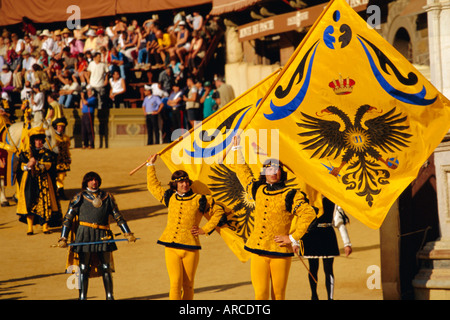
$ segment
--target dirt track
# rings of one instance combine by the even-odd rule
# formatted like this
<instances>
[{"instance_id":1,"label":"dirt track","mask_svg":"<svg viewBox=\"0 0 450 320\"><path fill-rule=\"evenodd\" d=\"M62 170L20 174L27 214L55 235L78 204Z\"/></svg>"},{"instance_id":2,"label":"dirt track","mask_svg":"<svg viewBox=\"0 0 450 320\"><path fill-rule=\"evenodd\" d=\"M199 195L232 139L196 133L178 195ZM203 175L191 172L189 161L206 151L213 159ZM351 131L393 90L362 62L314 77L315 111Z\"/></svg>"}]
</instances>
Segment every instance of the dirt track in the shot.
<instances>
[{"instance_id":1,"label":"dirt track","mask_svg":"<svg viewBox=\"0 0 450 320\"><path fill-rule=\"evenodd\" d=\"M123 242L118 243L119 250L114 253L116 271L113 275L115 299L168 300L169 281L165 265L163 247L155 243L165 227L167 216L167 209L157 202L146 189L146 167L130 177L128 173L144 161L151 154L160 150L162 146L142 147L86 150L71 149L73 164L66 180L66 195L71 196L80 190L82 176L89 171L97 171L103 179L102 188L111 192L115 195L119 207L136 237L141 238L134 245ZM35 236L26 236L26 225L18 222L15 206L0 208L0 256L3 260L0 264L0 299L39 300L58 300L77 299L78 291L67 287L68 274L64 274L67 249L51 248L58 240L60 229L54 229L52 234L44 235L40 226L35 226ZM201 237L202 247L200 262L196 275L195 300L254 300L253 290L250 280L250 262L242 263L237 259L217 233L213 233L210 237ZM380 266L379 231L370 229L350 216L351 222L348 228L354 251L350 257L340 256L334 260L335 300L382 300L382 290L367 288L367 280L372 274L366 272L369 266ZM294 258L291 269L286 298L290 300L310 300L310 294L306 270L299 258ZM101 278L95 278L90 281L88 299L101 300L105 297ZM170 173L160 158L157 162L158 177L164 185L168 182ZM319 270L319 298L326 299L322 265ZM69 201L62 201L63 215L67 209ZM111 226L114 234L121 231L113 222ZM15 190L7 187L7 196L11 197ZM342 242L338 234L339 243L342 253Z\"/></svg>"}]
</instances>

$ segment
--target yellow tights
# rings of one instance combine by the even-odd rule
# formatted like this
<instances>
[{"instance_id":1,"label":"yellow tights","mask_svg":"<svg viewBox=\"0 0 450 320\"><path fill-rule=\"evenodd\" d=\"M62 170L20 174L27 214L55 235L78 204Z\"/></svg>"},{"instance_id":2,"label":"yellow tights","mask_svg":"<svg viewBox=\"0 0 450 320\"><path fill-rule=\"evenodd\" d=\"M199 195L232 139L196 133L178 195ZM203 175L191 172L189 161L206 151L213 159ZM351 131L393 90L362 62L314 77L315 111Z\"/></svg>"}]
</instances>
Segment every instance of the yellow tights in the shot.
<instances>
[{"instance_id":1,"label":"yellow tights","mask_svg":"<svg viewBox=\"0 0 450 320\"><path fill-rule=\"evenodd\" d=\"M170 281L170 285L169 300L192 300L194 295L194 280L196 271L199 261L199 250L189 250L165 247L165 255L166 265Z\"/></svg>"},{"instance_id":2,"label":"yellow tights","mask_svg":"<svg viewBox=\"0 0 450 320\"><path fill-rule=\"evenodd\" d=\"M255 294L255 300L268 300L271 291L273 300L284 300L287 284L288 277L292 260L291 257L275 257L263 256L255 254L251 254L251 278Z\"/></svg>"},{"instance_id":3,"label":"yellow tights","mask_svg":"<svg viewBox=\"0 0 450 320\"><path fill-rule=\"evenodd\" d=\"M67 174L65 173L67 172L61 172L57 173L56 179L56 183L57 189L64 188L64 180Z\"/></svg>"},{"instance_id":4,"label":"yellow tights","mask_svg":"<svg viewBox=\"0 0 450 320\"><path fill-rule=\"evenodd\" d=\"M32 234L33 234L34 216L35 215L30 214L28 215L27 216L27 234L31 235ZM48 225L49 224L45 223L43 225L43 232L48 232L49 230Z\"/></svg>"}]
</instances>

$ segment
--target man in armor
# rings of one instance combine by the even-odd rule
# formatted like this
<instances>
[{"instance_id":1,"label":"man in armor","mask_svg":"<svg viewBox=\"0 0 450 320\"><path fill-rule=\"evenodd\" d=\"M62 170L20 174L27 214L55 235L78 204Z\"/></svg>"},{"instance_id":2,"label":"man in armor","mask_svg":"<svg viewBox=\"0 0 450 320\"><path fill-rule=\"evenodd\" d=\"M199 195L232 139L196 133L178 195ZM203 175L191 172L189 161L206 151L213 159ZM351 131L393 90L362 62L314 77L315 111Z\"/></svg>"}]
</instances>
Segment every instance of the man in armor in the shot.
<instances>
[{"instance_id":1,"label":"man in armor","mask_svg":"<svg viewBox=\"0 0 450 320\"><path fill-rule=\"evenodd\" d=\"M71 248L75 260L77 255L80 269L79 285L80 283L79 296L79 300L85 300L87 296L88 283L91 267L96 267L95 262L99 262L98 271L102 274L107 300L113 300L112 267L112 252L118 249L115 242L107 240L112 240L113 236L109 226L109 215L113 216L128 242L135 242L136 239L130 230L125 220L119 211L114 197L108 192L101 190L100 187L102 181L99 175L94 172L88 172L84 177L82 183L82 191L75 196L71 201L63 222L61 237L58 242L58 247L67 247L67 242L69 238L73 239ZM76 243L84 243L79 245Z\"/></svg>"}]
</instances>

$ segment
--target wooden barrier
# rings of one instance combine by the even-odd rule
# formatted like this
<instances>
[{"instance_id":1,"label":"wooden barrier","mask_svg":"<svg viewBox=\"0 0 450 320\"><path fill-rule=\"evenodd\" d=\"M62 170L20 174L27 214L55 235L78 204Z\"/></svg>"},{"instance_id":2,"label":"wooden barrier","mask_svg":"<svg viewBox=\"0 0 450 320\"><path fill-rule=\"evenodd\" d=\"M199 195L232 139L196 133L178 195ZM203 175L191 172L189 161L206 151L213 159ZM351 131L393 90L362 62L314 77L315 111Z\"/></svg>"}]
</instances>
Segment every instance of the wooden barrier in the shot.
<instances>
[{"instance_id":1,"label":"wooden barrier","mask_svg":"<svg viewBox=\"0 0 450 320\"><path fill-rule=\"evenodd\" d=\"M104 147L112 147L141 146L146 145L147 139L147 134L145 118L141 108L109 109L106 113L96 110L94 116L95 148ZM71 137L71 147L78 148L82 147L81 128L81 111L78 109L65 109L64 112L69 124L66 129L66 134Z\"/></svg>"}]
</instances>

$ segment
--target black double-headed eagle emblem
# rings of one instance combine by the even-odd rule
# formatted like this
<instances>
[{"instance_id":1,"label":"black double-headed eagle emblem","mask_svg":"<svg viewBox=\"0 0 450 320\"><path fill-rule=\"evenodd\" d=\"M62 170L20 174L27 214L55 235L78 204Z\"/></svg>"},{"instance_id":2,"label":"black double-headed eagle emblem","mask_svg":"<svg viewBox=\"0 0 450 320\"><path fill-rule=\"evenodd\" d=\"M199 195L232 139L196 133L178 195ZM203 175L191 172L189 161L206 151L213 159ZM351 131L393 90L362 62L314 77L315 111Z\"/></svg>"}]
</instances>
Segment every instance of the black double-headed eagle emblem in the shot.
<instances>
[{"instance_id":1,"label":"black double-headed eagle emblem","mask_svg":"<svg viewBox=\"0 0 450 320\"><path fill-rule=\"evenodd\" d=\"M384 159L382 153L393 154L408 146L409 139L412 135L405 132L409 127L406 123L407 117L396 111L395 107L383 114L369 119L367 114L374 113L383 113L375 107L365 104L358 108L353 120L343 111L335 106L330 106L313 116L301 112L304 119L296 125L303 129L299 136L308 139L300 143L305 149L313 151L311 158L340 159L340 167L329 167L330 174L338 177L345 166L348 164L341 181L346 185L348 190L356 190L358 196L365 197L369 206L373 205L373 196L381 191L379 185L388 184L389 172L386 168L396 169L399 161L394 157ZM325 116L335 116L335 120L325 119Z\"/></svg>"}]
</instances>

